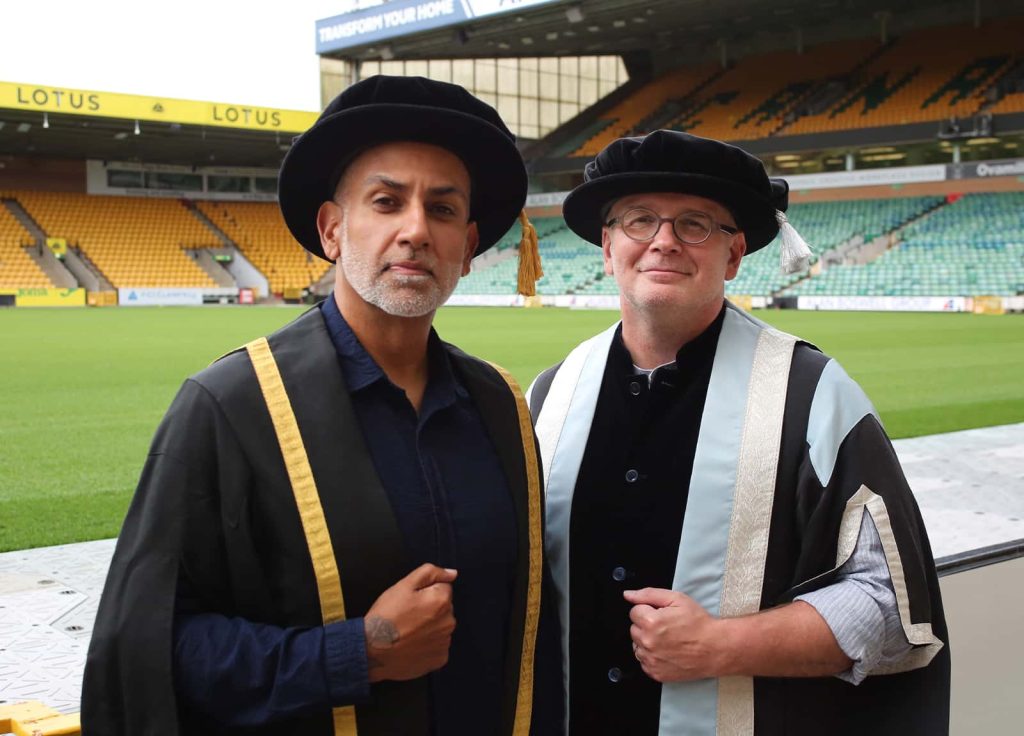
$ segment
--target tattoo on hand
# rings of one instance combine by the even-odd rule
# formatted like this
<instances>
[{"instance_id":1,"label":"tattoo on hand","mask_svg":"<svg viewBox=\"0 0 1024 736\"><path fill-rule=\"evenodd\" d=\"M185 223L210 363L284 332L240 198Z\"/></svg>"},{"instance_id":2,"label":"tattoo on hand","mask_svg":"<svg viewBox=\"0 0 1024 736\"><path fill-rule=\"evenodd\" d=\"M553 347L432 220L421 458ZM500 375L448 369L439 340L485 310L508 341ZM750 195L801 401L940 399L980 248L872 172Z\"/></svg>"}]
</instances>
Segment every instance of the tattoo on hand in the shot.
<instances>
[{"instance_id":1,"label":"tattoo on hand","mask_svg":"<svg viewBox=\"0 0 1024 736\"><path fill-rule=\"evenodd\" d=\"M390 620L382 618L378 616L373 616L365 619L365 630L367 641L370 646L381 648L387 648L394 645L399 640L399 635L396 627Z\"/></svg>"}]
</instances>

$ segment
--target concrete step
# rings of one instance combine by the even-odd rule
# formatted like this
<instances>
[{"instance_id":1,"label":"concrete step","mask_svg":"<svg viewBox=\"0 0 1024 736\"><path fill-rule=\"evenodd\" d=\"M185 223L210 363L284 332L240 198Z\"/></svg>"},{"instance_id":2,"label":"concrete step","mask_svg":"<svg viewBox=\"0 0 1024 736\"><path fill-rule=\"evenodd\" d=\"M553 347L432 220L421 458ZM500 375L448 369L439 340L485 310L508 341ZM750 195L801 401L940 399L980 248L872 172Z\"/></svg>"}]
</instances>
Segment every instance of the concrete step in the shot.
<instances>
[{"instance_id":1,"label":"concrete step","mask_svg":"<svg viewBox=\"0 0 1024 736\"><path fill-rule=\"evenodd\" d=\"M46 275L54 286L58 288L76 288L80 285L75 277L53 253L50 248L45 245L45 241L37 241L36 245L23 247L25 251Z\"/></svg>"},{"instance_id":2,"label":"concrete step","mask_svg":"<svg viewBox=\"0 0 1024 736\"><path fill-rule=\"evenodd\" d=\"M103 273L80 248L69 248L69 255L73 253L76 260L76 264L72 266L72 270L79 265L90 274L91 278L86 281L94 280L99 287L95 290L104 291L110 291L116 289L109 280Z\"/></svg>"},{"instance_id":3,"label":"concrete step","mask_svg":"<svg viewBox=\"0 0 1024 736\"><path fill-rule=\"evenodd\" d=\"M77 279L53 253L46 245L48 235L22 206L19 202L13 199L3 199L2 204L30 233L36 244L24 248L25 251L46 275L55 288L75 288L80 285Z\"/></svg>"},{"instance_id":4,"label":"concrete step","mask_svg":"<svg viewBox=\"0 0 1024 736\"><path fill-rule=\"evenodd\" d=\"M214 258L212 253L207 249L199 248L201 249L190 250L186 249L186 253L210 276L219 287L237 288L238 284L225 267Z\"/></svg>"}]
</instances>

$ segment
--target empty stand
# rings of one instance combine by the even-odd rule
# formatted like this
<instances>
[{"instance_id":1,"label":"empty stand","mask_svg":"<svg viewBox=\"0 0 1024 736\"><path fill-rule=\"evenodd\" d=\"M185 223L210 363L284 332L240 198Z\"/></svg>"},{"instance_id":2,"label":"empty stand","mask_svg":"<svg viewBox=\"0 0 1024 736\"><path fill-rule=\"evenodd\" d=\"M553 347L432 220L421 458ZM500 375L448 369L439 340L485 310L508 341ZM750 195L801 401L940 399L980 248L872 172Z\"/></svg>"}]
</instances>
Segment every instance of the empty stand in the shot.
<instances>
[{"instance_id":1,"label":"empty stand","mask_svg":"<svg viewBox=\"0 0 1024 736\"><path fill-rule=\"evenodd\" d=\"M991 114L1017 113L1024 112L1024 52L1017 54L1015 61L989 91L987 96L995 102L982 110Z\"/></svg>"},{"instance_id":2,"label":"empty stand","mask_svg":"<svg viewBox=\"0 0 1024 736\"><path fill-rule=\"evenodd\" d=\"M788 210L787 215L794 226L811 246L814 253L812 263L820 259L832 250L853 241L868 242L895 229L943 201L938 197L912 197L907 198L880 200L853 200L796 204ZM726 285L728 294L771 295L805 277L808 272L786 275L780 273L780 242L777 238L768 246L744 259L737 277Z\"/></svg>"},{"instance_id":3,"label":"empty stand","mask_svg":"<svg viewBox=\"0 0 1024 736\"><path fill-rule=\"evenodd\" d=\"M173 199L146 199L78 194L18 191L15 197L49 236L65 238L70 246L80 248L113 286L126 288L169 287L216 288L216 284L188 254L186 249L220 246L215 236L184 207L181 201Z\"/></svg>"},{"instance_id":4,"label":"empty stand","mask_svg":"<svg viewBox=\"0 0 1024 736\"><path fill-rule=\"evenodd\" d=\"M984 111L992 114L996 114L1017 113L1024 112L1024 91L1006 94L1003 98Z\"/></svg>"},{"instance_id":5,"label":"empty stand","mask_svg":"<svg viewBox=\"0 0 1024 736\"><path fill-rule=\"evenodd\" d=\"M850 200L796 204L787 212L791 221L813 248L816 260L835 248L854 242L868 242L906 225L943 202L941 197L926 196L879 200ZM540 295L574 294L595 295L613 295L618 293L614 278L604 275L600 250L572 233L560 218L539 218L535 221L540 237L539 242L545 275L537 284ZM789 275L781 275L779 265L779 242L778 238L762 250L744 259L737 278L725 284L727 295L773 295L806 278L807 272ZM517 259L510 257L483 268L476 269L459 283L456 294L511 294L516 287ZM504 239L518 241L518 227ZM825 275L841 270L833 266ZM819 279L811 279L804 284L814 284Z\"/></svg>"},{"instance_id":6,"label":"empty stand","mask_svg":"<svg viewBox=\"0 0 1024 736\"><path fill-rule=\"evenodd\" d=\"M877 41L858 40L813 47L801 54L791 51L780 52L743 59L704 90L692 98L686 108L665 126L705 137L727 140L745 140L765 137L773 133L783 121L785 115L821 84L852 69L875 51L879 45Z\"/></svg>"},{"instance_id":7,"label":"empty stand","mask_svg":"<svg viewBox=\"0 0 1024 736\"><path fill-rule=\"evenodd\" d=\"M969 117L983 110L995 114L1024 111L1024 91L1014 83L1024 62L1024 18L1012 18L981 25L932 28L910 32L886 44L870 39L837 42L813 47L802 53L783 51L743 58L726 71L715 65L677 69L651 81L591 123L573 139L563 143L553 155L593 156L617 137L644 134L658 128L671 128L721 140L752 140L774 135L792 135L943 120L952 117ZM995 85L1005 79L1007 83L996 91Z\"/></svg>"},{"instance_id":8,"label":"empty stand","mask_svg":"<svg viewBox=\"0 0 1024 736\"><path fill-rule=\"evenodd\" d=\"M25 251L25 247L35 245L31 234L2 203L4 199L14 199L12 194L0 192L0 288L52 288L54 284L38 265Z\"/></svg>"},{"instance_id":9,"label":"empty stand","mask_svg":"<svg viewBox=\"0 0 1024 736\"><path fill-rule=\"evenodd\" d=\"M818 114L805 115L783 129L781 134L790 135L942 120L952 117L967 117L979 112L987 101L985 94L988 87L1016 63L1021 53L1021 39L1024 34L1024 19L1011 19L985 24L979 28L964 26L925 29L908 33L858 72L845 80L849 91L828 109Z\"/></svg>"},{"instance_id":10,"label":"empty stand","mask_svg":"<svg viewBox=\"0 0 1024 736\"><path fill-rule=\"evenodd\" d=\"M240 248L247 259L266 276L272 293L281 294L287 289L305 289L317 282L330 267L331 263L310 254L297 243L286 226L276 203L204 201L195 203L197 207Z\"/></svg>"},{"instance_id":11,"label":"empty stand","mask_svg":"<svg viewBox=\"0 0 1024 736\"><path fill-rule=\"evenodd\" d=\"M541 295L553 295L579 293L589 283L603 276L603 265L600 249L576 236L565 224L561 217L534 218L533 222L538 234L538 243L545 275L537 282L537 293ZM508 295L515 292L517 280L518 259L510 252L506 258L500 258L483 268L474 267L470 274L460 280L455 293L464 294ZM505 250L520 242L519 228L517 224L498 244Z\"/></svg>"},{"instance_id":12,"label":"empty stand","mask_svg":"<svg viewBox=\"0 0 1024 736\"><path fill-rule=\"evenodd\" d=\"M603 277L603 261L601 250L594 245L581 239L565 226L550 235L541 251L543 262L544 276L537 284L537 290L539 295L554 295L580 293L590 283Z\"/></svg>"},{"instance_id":13,"label":"empty stand","mask_svg":"<svg viewBox=\"0 0 1024 736\"><path fill-rule=\"evenodd\" d=\"M970 194L938 209L906 227L902 233L902 243L866 265L837 266L785 292L798 295L965 296L989 295L1006 296L1024 293L1024 222L1020 214L1024 209L1024 192Z\"/></svg>"},{"instance_id":14,"label":"empty stand","mask_svg":"<svg viewBox=\"0 0 1024 736\"><path fill-rule=\"evenodd\" d=\"M574 152L576 156L594 156L609 143L620 137L634 134L638 130L646 131L654 127L657 120L666 120L672 117L684 100L720 71L716 65L710 64L694 68L683 68L668 73L651 82L625 99L596 121L583 133L589 133L589 138Z\"/></svg>"}]
</instances>

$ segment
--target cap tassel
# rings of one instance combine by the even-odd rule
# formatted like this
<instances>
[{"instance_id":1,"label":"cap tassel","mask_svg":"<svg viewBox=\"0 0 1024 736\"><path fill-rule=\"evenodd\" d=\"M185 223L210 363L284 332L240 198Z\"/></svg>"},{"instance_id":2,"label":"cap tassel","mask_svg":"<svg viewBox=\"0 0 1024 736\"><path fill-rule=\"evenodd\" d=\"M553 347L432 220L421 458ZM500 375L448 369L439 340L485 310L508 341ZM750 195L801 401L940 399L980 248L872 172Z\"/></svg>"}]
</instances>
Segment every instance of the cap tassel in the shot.
<instances>
[{"instance_id":1,"label":"cap tassel","mask_svg":"<svg viewBox=\"0 0 1024 736\"><path fill-rule=\"evenodd\" d=\"M519 217L519 221L522 227L522 234L519 249L519 257L517 287L517 292L521 295L529 297L536 295L536 283L543 275L543 271L539 251L538 237L535 228L527 217L525 210L521 210Z\"/></svg>"},{"instance_id":2,"label":"cap tassel","mask_svg":"<svg viewBox=\"0 0 1024 736\"><path fill-rule=\"evenodd\" d=\"M781 210L776 210L776 219L779 225L779 232L781 240L780 259L780 269L783 274L792 274L804 270L809 266L812 253L811 248L799 233L790 223L785 214Z\"/></svg>"}]
</instances>

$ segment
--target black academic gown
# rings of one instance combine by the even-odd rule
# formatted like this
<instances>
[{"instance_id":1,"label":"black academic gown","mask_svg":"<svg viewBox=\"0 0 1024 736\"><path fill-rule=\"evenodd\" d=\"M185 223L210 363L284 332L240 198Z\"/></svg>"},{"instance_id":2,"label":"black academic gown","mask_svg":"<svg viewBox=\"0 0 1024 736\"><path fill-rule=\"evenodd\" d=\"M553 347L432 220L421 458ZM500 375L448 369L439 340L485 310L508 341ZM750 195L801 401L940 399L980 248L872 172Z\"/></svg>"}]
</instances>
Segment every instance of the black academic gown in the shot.
<instances>
[{"instance_id":1,"label":"black academic gown","mask_svg":"<svg viewBox=\"0 0 1024 736\"><path fill-rule=\"evenodd\" d=\"M221 733L270 734L332 734L331 710L309 718L232 732L200 721L184 710L175 696L172 672L172 635L176 585L181 575L188 578L190 591L214 612L278 626L312 627L323 624L309 551L274 429L247 352L233 352L184 383L158 430L119 538L98 612L85 670L81 714L85 736ZM334 548L348 617L362 616L381 593L411 571L390 505L363 440L332 344L317 308L268 337L303 438ZM486 426L508 479L518 522L518 564L505 658L506 690L503 711L504 733L510 733L516 706L526 618L530 535L526 454L514 397L494 368L450 346L446 347ZM359 734L428 734L429 708L426 678L372 684L370 701L356 708ZM537 652L544 664L536 668L533 733L553 733L560 718L560 674L556 658L543 653L557 644L557 619L544 615Z\"/></svg>"},{"instance_id":2,"label":"black academic gown","mask_svg":"<svg viewBox=\"0 0 1024 736\"><path fill-rule=\"evenodd\" d=\"M705 333L680 350L678 367L660 373L649 401L659 403L656 426L639 428L632 412L638 389L630 390L632 364L619 339L612 344L572 501L569 565L569 650L570 734L582 736L628 733L638 736L658 735L662 686L646 677L632 655L625 589L649 586L671 588L686 508L686 495L702 418L719 410L704 404L722 322L722 316ZM841 438L832 475L824 484L815 471L807 438L810 410L829 358L807 343L797 343L790 369L760 604L762 610L790 602L799 595L834 582L841 523L848 502L864 485L884 500L889 520L881 532L895 539L912 622L926 624L944 645L929 662L898 673L870 675L857 687L837 678L754 678L754 733L758 736L845 734L851 735L934 736L948 732L950 673L949 646L937 576L923 521L890 442L875 415L866 415ZM539 375L531 390L531 410L537 420L561 363ZM657 489L640 482L645 476L676 479ZM611 663L622 673L613 682L606 674ZM612 571L615 564L624 564L624 579ZM640 480L624 471L638 466Z\"/></svg>"}]
</instances>

